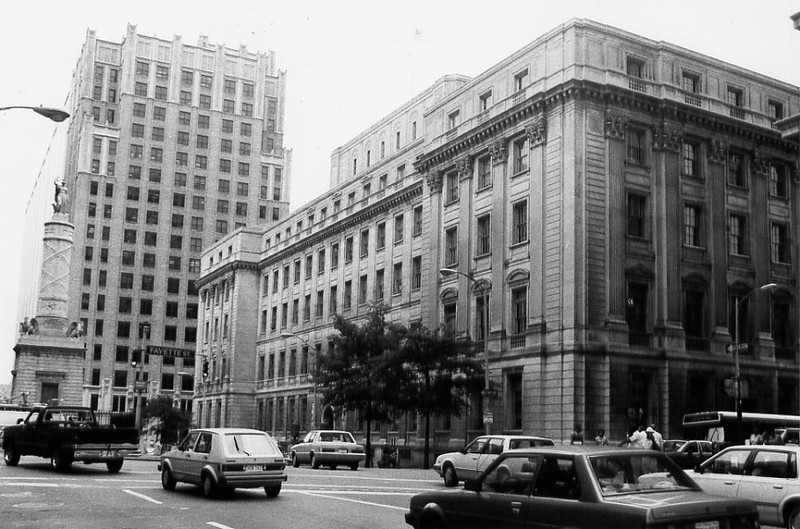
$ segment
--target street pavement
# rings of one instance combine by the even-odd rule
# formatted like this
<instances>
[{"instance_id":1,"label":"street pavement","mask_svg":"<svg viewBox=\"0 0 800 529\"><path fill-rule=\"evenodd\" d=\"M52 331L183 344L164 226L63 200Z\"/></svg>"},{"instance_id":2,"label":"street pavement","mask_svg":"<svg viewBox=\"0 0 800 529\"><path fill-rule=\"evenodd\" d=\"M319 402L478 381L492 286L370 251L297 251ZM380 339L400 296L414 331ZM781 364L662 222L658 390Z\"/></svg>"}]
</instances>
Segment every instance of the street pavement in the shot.
<instances>
[{"instance_id":1,"label":"street pavement","mask_svg":"<svg viewBox=\"0 0 800 529\"><path fill-rule=\"evenodd\" d=\"M267 498L262 489L238 490L232 495L212 500L204 498L198 487L180 483L173 492L162 489L156 460L127 460L120 474L109 474L103 465L73 464L68 473L55 473L49 467L49 462L43 459L25 456L17 467L0 466L0 528L5 529L47 529L56 528L109 529L139 529L153 527L168 529L211 527L219 529L261 529L265 527L300 527L312 529L387 529L408 528L403 519L411 496L424 490L445 488L434 470L410 469L360 469L355 471L287 467L288 480L277 498Z\"/></svg>"}]
</instances>

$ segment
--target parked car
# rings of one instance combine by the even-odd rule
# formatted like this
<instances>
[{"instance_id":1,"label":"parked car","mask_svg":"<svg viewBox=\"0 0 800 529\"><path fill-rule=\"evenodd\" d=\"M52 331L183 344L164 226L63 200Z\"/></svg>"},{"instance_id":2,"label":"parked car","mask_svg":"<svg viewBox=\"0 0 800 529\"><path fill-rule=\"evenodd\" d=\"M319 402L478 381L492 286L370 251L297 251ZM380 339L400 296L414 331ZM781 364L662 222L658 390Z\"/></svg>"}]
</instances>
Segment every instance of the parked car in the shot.
<instances>
[{"instance_id":1,"label":"parked car","mask_svg":"<svg viewBox=\"0 0 800 529\"><path fill-rule=\"evenodd\" d=\"M752 501L714 497L705 493L673 462L661 452L604 447L567 445L562 447L541 447L505 452L477 478L466 481L464 489L456 491L444 490L426 492L413 496L404 520L416 529L451 528L564 527L579 528L635 527L640 528L705 528L754 529L759 527L756 507Z\"/></svg>"},{"instance_id":2,"label":"parked car","mask_svg":"<svg viewBox=\"0 0 800 529\"><path fill-rule=\"evenodd\" d=\"M698 464L703 462L713 455L714 452L712 442L704 440L690 440L686 441L670 440L665 440L663 446L664 452L675 462L684 469L692 469Z\"/></svg>"},{"instance_id":3,"label":"parked car","mask_svg":"<svg viewBox=\"0 0 800 529\"><path fill-rule=\"evenodd\" d=\"M293 467L298 467L302 464L310 464L315 470L323 465L328 466L332 469L336 469L338 465L348 466L354 471L358 469L360 463L365 460L366 455L362 446L356 443L351 433L345 431L327 430L311 430L304 438L302 442L292 446L290 452Z\"/></svg>"},{"instance_id":4,"label":"parked car","mask_svg":"<svg viewBox=\"0 0 800 529\"><path fill-rule=\"evenodd\" d=\"M749 445L728 447L701 464L689 475L706 491L716 495L754 500L758 508L761 523L765 525L784 526L790 529L800 527L800 482L798 478L797 461L800 456L800 447L793 445Z\"/></svg>"},{"instance_id":5,"label":"parked car","mask_svg":"<svg viewBox=\"0 0 800 529\"><path fill-rule=\"evenodd\" d=\"M18 420L18 424L4 428L3 443L5 465L14 466L18 464L21 456L32 455L50 459L51 467L58 471L66 471L74 461L81 461L85 463L105 463L110 473L118 473L122 468L125 456L135 453L138 449L138 433L132 423L129 427L114 424L100 425L92 410L88 407L66 406L34 406L24 419Z\"/></svg>"},{"instance_id":6,"label":"parked car","mask_svg":"<svg viewBox=\"0 0 800 529\"><path fill-rule=\"evenodd\" d=\"M501 454L510 449L527 448L538 446L551 446L555 443L549 439L541 437L516 435L486 435L477 437L460 451L445 453L437 457L432 468L443 478L445 486L452 487L467 479L475 478Z\"/></svg>"},{"instance_id":7,"label":"parked car","mask_svg":"<svg viewBox=\"0 0 800 529\"><path fill-rule=\"evenodd\" d=\"M161 454L158 468L161 473L162 488L173 491L179 481L201 486L205 497L215 497L221 490L231 491L236 488L264 488L267 497L276 497L280 492L282 484L287 478L285 471L285 459L276 442L269 434L259 430L236 428L192 429L176 448Z\"/></svg>"}]
</instances>

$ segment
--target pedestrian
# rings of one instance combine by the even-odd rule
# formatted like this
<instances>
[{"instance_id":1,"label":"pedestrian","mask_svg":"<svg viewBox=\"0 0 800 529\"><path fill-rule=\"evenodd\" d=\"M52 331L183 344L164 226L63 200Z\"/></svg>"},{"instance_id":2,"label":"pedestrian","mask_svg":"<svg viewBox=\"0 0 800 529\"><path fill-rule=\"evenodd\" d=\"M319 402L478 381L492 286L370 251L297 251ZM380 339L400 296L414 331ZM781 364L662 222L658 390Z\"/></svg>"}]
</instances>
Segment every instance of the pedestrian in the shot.
<instances>
[{"instance_id":1,"label":"pedestrian","mask_svg":"<svg viewBox=\"0 0 800 529\"><path fill-rule=\"evenodd\" d=\"M653 431L653 438L654 442L659 448L659 450L663 450L663 437L661 433L656 429L655 424L651 424L650 427Z\"/></svg>"},{"instance_id":2,"label":"pedestrian","mask_svg":"<svg viewBox=\"0 0 800 529\"><path fill-rule=\"evenodd\" d=\"M655 437L656 432L654 428L648 426L645 431L646 435L646 439L644 447L646 449L650 449L654 450L661 451L661 444L658 443Z\"/></svg>"},{"instance_id":3,"label":"pedestrian","mask_svg":"<svg viewBox=\"0 0 800 529\"><path fill-rule=\"evenodd\" d=\"M597 434L595 438L595 441L598 446L608 446L608 439L605 434L605 430L603 429L599 429Z\"/></svg>"},{"instance_id":4,"label":"pedestrian","mask_svg":"<svg viewBox=\"0 0 800 529\"><path fill-rule=\"evenodd\" d=\"M754 427L749 439L749 444L752 445L758 445L763 444L763 440L761 436L758 431L758 429Z\"/></svg>"},{"instance_id":5,"label":"pedestrian","mask_svg":"<svg viewBox=\"0 0 800 529\"><path fill-rule=\"evenodd\" d=\"M628 438L628 442L630 447L635 448L646 448L648 444L648 438L645 429L644 425L640 425Z\"/></svg>"},{"instance_id":6,"label":"pedestrian","mask_svg":"<svg viewBox=\"0 0 800 529\"><path fill-rule=\"evenodd\" d=\"M581 424L575 424L575 428L571 435L571 444L584 444L584 437L582 432L582 428Z\"/></svg>"}]
</instances>

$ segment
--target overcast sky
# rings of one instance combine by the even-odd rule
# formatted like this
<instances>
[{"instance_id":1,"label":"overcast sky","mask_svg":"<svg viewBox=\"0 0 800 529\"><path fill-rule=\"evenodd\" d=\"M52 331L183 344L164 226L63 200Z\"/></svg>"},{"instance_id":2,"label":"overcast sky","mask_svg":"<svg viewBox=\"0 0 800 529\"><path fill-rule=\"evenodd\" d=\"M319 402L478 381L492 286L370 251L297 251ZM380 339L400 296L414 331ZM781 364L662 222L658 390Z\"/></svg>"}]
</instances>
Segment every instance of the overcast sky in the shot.
<instances>
[{"instance_id":1,"label":"overcast sky","mask_svg":"<svg viewBox=\"0 0 800 529\"><path fill-rule=\"evenodd\" d=\"M800 31L794 31L789 16L800 10L799 0L585 1L409 1L398 2L231 0L182 2L141 0L133 2L81 1L32 1L5 3L0 24L0 106L20 105L62 106L88 28L95 30L99 39L121 42L128 23L136 25L140 33L167 38L180 34L186 44L196 44L198 35L207 35L212 43L236 48L244 43L250 51L276 51L278 67L288 73L285 145L293 150L292 210L301 206L329 188L329 153L447 73L475 76L559 24L573 18L589 18L656 40L663 40L800 86ZM29 111L0 111L0 227L3 255L0 259L0 384L10 382L17 332L16 304L25 207L55 125Z\"/></svg>"}]
</instances>

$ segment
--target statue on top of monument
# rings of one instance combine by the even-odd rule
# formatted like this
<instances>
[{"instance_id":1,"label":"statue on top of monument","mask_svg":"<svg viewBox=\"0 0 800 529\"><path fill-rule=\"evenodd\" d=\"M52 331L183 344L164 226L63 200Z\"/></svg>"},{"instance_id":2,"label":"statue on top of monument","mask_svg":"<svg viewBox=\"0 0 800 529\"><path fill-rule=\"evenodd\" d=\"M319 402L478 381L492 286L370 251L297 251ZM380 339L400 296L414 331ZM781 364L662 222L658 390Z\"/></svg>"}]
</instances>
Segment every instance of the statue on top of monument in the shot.
<instances>
[{"instance_id":1,"label":"statue on top of monument","mask_svg":"<svg viewBox=\"0 0 800 529\"><path fill-rule=\"evenodd\" d=\"M66 209L69 196L68 189L65 182L63 180L60 182L54 182L55 188L54 201L53 205L54 213L66 213Z\"/></svg>"}]
</instances>

